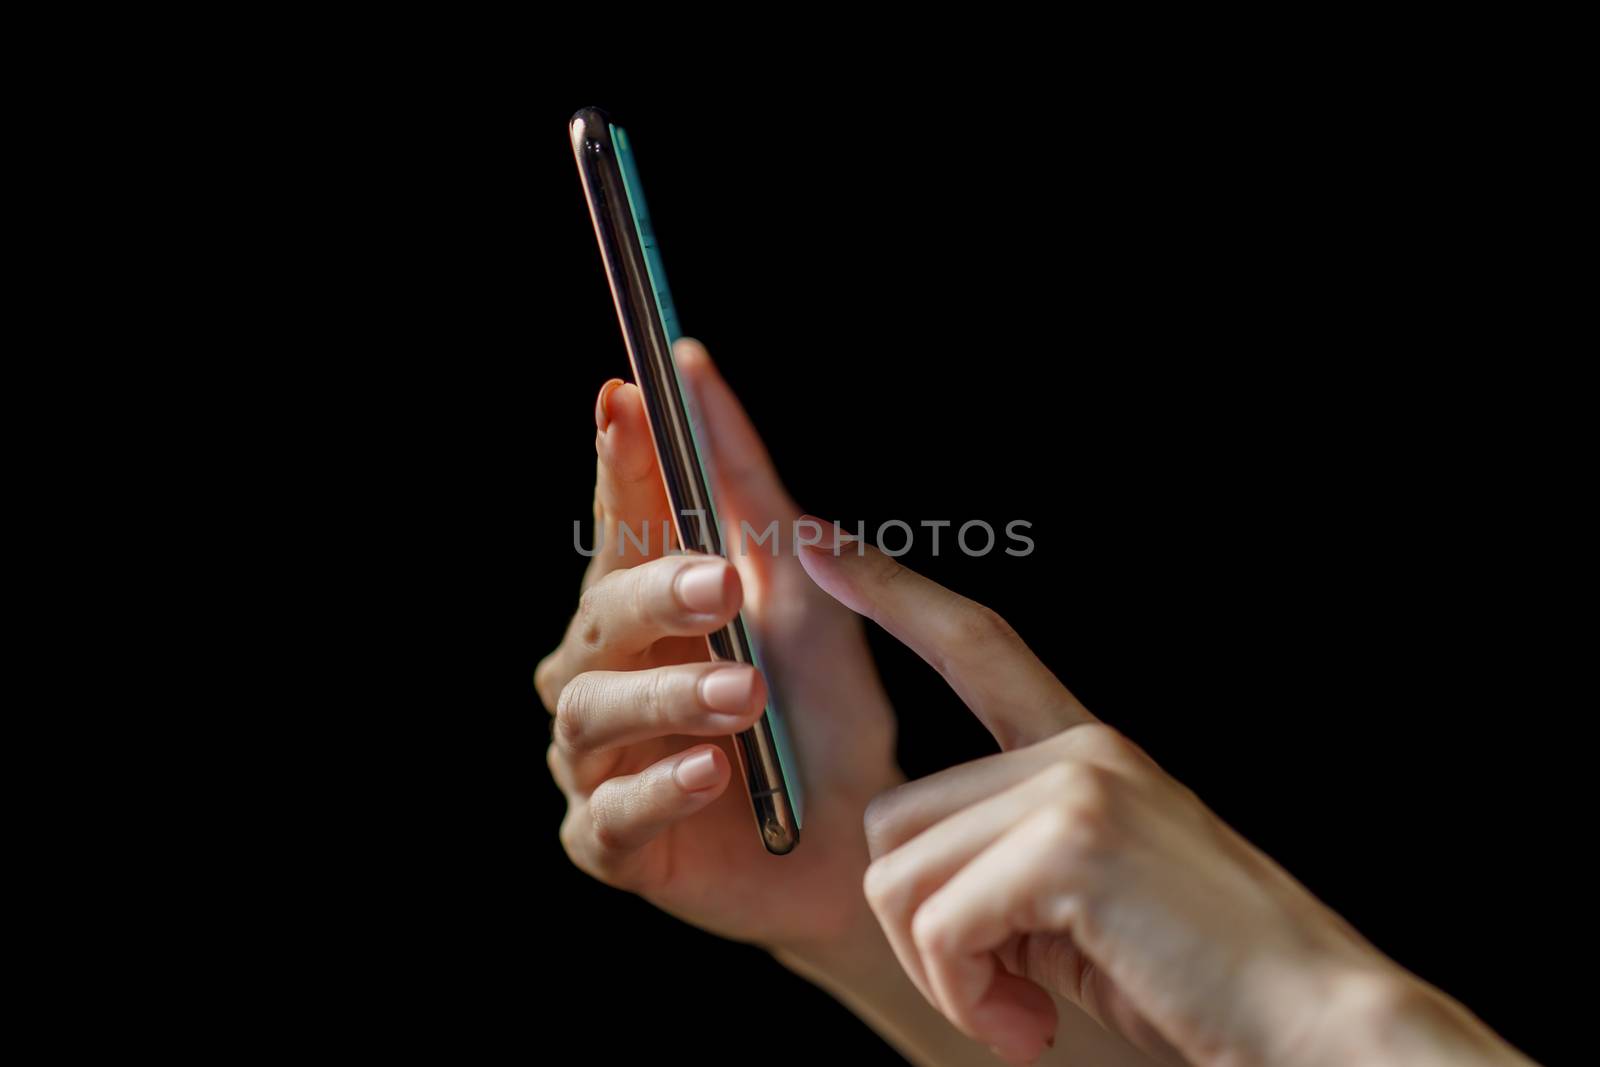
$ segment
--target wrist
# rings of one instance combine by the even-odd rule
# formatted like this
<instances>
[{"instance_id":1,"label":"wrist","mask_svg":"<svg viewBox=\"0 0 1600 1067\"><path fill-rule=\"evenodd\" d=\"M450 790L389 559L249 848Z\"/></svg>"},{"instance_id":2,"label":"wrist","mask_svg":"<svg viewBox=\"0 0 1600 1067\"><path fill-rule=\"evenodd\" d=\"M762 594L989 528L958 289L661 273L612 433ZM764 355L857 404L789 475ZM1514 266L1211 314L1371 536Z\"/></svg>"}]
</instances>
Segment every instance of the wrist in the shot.
<instances>
[{"instance_id":1,"label":"wrist","mask_svg":"<svg viewBox=\"0 0 1600 1067\"><path fill-rule=\"evenodd\" d=\"M828 937L768 946L768 951L781 966L829 990L869 991L876 988L881 977L891 969L898 969L899 965L878 924L863 900L839 929Z\"/></svg>"},{"instance_id":2,"label":"wrist","mask_svg":"<svg viewBox=\"0 0 1600 1067\"><path fill-rule=\"evenodd\" d=\"M846 937L826 943L770 949L773 956L782 965L835 998L910 1062L925 1067L987 1067L997 1061L989 1050L959 1033L929 1004L910 981L870 912L864 906L862 912L867 924Z\"/></svg>"},{"instance_id":3,"label":"wrist","mask_svg":"<svg viewBox=\"0 0 1600 1067\"><path fill-rule=\"evenodd\" d=\"M1380 958L1371 966L1340 975L1331 988L1326 1034L1337 1035L1337 1044L1329 1047L1327 1062L1356 1062L1385 1065L1498 1067L1530 1063L1459 1003L1388 961Z\"/></svg>"}]
</instances>

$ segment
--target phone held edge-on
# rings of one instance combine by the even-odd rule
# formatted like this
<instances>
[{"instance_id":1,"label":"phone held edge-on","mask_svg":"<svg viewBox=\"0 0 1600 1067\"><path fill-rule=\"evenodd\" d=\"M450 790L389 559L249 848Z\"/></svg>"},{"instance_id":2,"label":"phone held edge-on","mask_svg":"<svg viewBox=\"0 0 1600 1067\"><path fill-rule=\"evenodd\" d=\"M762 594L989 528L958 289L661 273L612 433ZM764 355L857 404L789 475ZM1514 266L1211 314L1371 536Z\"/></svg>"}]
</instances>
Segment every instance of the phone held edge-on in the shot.
<instances>
[{"instance_id":1,"label":"phone held edge-on","mask_svg":"<svg viewBox=\"0 0 1600 1067\"><path fill-rule=\"evenodd\" d=\"M570 123L571 140L633 372L639 386L673 517L678 543L688 550L725 556L709 488L694 439L688 409L676 373L671 344L657 301L647 260L612 137L612 123L596 108L577 111ZM770 701L756 725L734 737L734 746L747 787L762 843L769 852L780 856L793 850L799 842L800 813L785 775ZM741 613L722 629L707 636L712 658L760 666Z\"/></svg>"}]
</instances>

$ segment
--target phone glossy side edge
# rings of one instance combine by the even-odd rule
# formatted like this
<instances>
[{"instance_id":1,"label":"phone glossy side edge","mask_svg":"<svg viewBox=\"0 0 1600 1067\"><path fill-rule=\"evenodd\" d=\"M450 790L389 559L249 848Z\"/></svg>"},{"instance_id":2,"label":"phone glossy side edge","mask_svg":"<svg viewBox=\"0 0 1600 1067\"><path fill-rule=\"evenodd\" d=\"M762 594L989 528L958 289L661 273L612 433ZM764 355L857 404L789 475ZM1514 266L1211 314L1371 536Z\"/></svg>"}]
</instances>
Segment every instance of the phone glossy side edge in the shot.
<instances>
[{"instance_id":1,"label":"phone glossy side edge","mask_svg":"<svg viewBox=\"0 0 1600 1067\"><path fill-rule=\"evenodd\" d=\"M679 544L691 550L724 555L709 488L705 482L671 352L671 341L662 322L611 135L610 121L601 111L592 108L579 111L569 124L572 144L631 365L640 386L652 439L664 478ZM785 778L769 707L753 727L735 736L735 747L763 846L772 854L787 854L799 843L800 817ZM723 629L707 637L714 658L756 665L756 658L741 614ZM704 521L689 521L698 514Z\"/></svg>"}]
</instances>

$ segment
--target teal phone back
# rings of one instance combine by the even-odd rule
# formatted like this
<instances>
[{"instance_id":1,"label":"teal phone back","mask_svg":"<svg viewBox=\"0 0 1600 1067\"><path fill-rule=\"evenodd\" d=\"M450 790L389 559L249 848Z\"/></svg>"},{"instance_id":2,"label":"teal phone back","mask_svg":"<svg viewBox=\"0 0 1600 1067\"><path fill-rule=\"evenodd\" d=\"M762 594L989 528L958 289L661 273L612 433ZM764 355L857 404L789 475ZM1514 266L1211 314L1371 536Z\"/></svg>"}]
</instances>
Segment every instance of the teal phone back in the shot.
<instances>
[{"instance_id":1,"label":"teal phone back","mask_svg":"<svg viewBox=\"0 0 1600 1067\"><path fill-rule=\"evenodd\" d=\"M611 123L610 130L631 212L634 219L656 305L669 341L674 342L682 336L639 177L636 160L625 130ZM769 686L767 713L785 782L794 811L796 824L803 827L803 789L786 724L776 705ZM702 444L705 438L699 409L679 378L678 386L685 410L690 414L690 430L703 479L712 502L710 521L717 524L713 472L707 469L707 453ZM758 642L747 622L744 627L754 665L765 676Z\"/></svg>"}]
</instances>

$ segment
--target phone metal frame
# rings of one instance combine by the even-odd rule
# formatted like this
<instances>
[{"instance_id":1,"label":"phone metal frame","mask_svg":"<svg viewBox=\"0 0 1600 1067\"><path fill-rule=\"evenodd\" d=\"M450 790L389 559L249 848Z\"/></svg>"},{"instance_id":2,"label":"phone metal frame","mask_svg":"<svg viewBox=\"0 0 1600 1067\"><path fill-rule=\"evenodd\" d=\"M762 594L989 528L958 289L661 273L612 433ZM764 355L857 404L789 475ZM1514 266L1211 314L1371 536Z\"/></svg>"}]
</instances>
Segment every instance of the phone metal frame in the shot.
<instances>
[{"instance_id":1,"label":"phone metal frame","mask_svg":"<svg viewBox=\"0 0 1600 1067\"><path fill-rule=\"evenodd\" d=\"M711 496L698 455L665 324L661 320L635 218L613 144L610 119L596 108L577 111L570 123L571 140L630 361L641 393L679 544L687 550L725 556ZM786 855L799 843L800 817L786 781L775 738L770 703L756 725L734 736L734 747L748 788L760 838L768 853ZM758 666L741 614L707 639L713 658Z\"/></svg>"}]
</instances>

